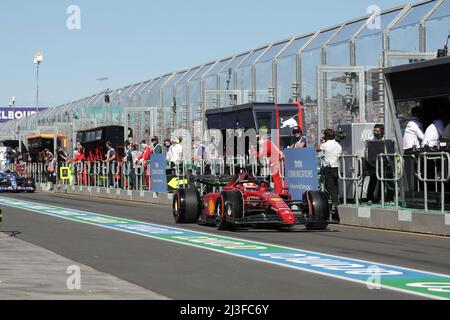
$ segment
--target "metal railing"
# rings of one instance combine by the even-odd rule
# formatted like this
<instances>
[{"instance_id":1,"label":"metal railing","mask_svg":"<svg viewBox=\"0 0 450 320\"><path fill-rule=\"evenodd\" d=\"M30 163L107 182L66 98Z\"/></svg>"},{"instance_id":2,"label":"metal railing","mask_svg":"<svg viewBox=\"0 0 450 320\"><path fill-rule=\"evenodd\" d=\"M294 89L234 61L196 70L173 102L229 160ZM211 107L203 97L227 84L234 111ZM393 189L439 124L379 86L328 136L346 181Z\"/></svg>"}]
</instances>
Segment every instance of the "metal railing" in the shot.
<instances>
[{"instance_id":1,"label":"metal railing","mask_svg":"<svg viewBox=\"0 0 450 320\"><path fill-rule=\"evenodd\" d=\"M429 211L428 196L428 183L441 184L441 212L445 214L445 183L450 182L450 153L446 152L426 152L419 155L418 170L417 175L419 179L423 183L424 189L424 198L425 212ZM435 174L434 178L430 178L428 170L429 166L429 161L433 161L435 169ZM439 172L437 164L440 164L440 172Z\"/></svg>"},{"instance_id":2,"label":"metal railing","mask_svg":"<svg viewBox=\"0 0 450 320\"><path fill-rule=\"evenodd\" d=\"M376 174L377 178L381 183L381 197L382 207L385 208L385 193L386 183L391 182L395 183L395 206L398 211L399 207L399 202L400 182L403 177L404 166L404 162L403 157L399 154L381 154L377 156L376 167ZM393 163L394 168L393 172L393 177L386 176L393 170L387 170L386 166ZM393 158L393 162L391 161Z\"/></svg>"},{"instance_id":3,"label":"metal railing","mask_svg":"<svg viewBox=\"0 0 450 320\"><path fill-rule=\"evenodd\" d=\"M61 181L59 167L53 172L48 172L48 163L29 163L21 165L24 177L31 177L38 183L51 183L56 179L57 184L77 186L100 187L129 190L151 190L150 175L150 161L139 166L134 166L130 163L109 163L84 161L86 162L66 163L58 165L71 168L71 179ZM233 175L243 168L249 169L255 177L268 180L273 184L274 169L279 169L279 174L286 188L285 180L287 175L284 159L280 159L279 165L274 165L269 158L258 158L254 156L222 158L208 160L178 161L168 172L168 176L174 176L178 178L180 188L186 186L189 175L197 176L202 175L223 176L227 174ZM445 200L447 184L450 180L450 154L446 152L426 152L416 156L417 160L416 177L421 187L415 191L424 190L424 201L425 211L429 212L431 204L430 187L434 194L440 192L440 212L445 212L446 208ZM376 157L376 175L371 175L381 187L381 206L385 209L387 202L386 190L395 189L395 208L399 209L405 199L401 199L402 184L406 173L405 168L405 158L397 153L392 154L381 154ZM343 184L343 204L347 205L350 198L348 194L356 190L354 198L357 206L360 206L367 186L363 183L366 173L362 157L351 155L344 155L339 158L338 178ZM195 183L203 194L208 188L201 184ZM323 157L318 157L318 167L324 167ZM17 167L3 166L2 169L17 169ZM324 191L323 179L321 179L322 187ZM349 193L349 186L353 189ZM221 189L218 187L213 190Z\"/></svg>"},{"instance_id":4,"label":"metal railing","mask_svg":"<svg viewBox=\"0 0 450 320\"><path fill-rule=\"evenodd\" d=\"M362 171L362 158L358 156L350 155L344 155L339 157L339 171L338 169L339 178L343 183L344 205L347 205L347 182L352 183L355 187L356 191L355 198L357 207L360 203L359 194L359 182L363 180ZM348 166L348 159L352 160L351 161L351 166ZM351 176L347 175L350 170Z\"/></svg>"}]
</instances>

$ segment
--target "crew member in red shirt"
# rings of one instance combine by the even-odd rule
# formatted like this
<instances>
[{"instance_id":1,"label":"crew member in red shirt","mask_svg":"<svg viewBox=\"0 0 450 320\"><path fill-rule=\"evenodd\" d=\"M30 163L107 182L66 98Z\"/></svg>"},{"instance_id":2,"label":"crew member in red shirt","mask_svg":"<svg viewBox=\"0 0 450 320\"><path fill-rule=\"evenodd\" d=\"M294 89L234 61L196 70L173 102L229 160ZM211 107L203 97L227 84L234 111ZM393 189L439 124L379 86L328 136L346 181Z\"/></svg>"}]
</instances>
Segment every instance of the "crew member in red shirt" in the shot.
<instances>
[{"instance_id":1,"label":"crew member in red shirt","mask_svg":"<svg viewBox=\"0 0 450 320\"><path fill-rule=\"evenodd\" d=\"M77 173L77 178L79 185L82 180L85 186L87 183L87 177L85 164L83 163L86 159L84 147L80 144L76 150L72 162L75 166ZM77 171L82 168L80 167L84 167L84 170L82 170L83 174Z\"/></svg>"},{"instance_id":2,"label":"crew member in red shirt","mask_svg":"<svg viewBox=\"0 0 450 320\"><path fill-rule=\"evenodd\" d=\"M264 126L260 128L260 138L259 143L260 147L260 151L257 156L259 158L257 159L268 158L270 165L272 178L275 188L275 193L282 194L284 191L284 187L283 180L280 175L280 168L281 170L280 160L283 156L282 152L279 149L270 139L268 136L268 128Z\"/></svg>"},{"instance_id":3,"label":"crew member in red shirt","mask_svg":"<svg viewBox=\"0 0 450 320\"><path fill-rule=\"evenodd\" d=\"M144 167L146 183L149 189L150 189L150 178L148 166L148 162L153 152L151 148L147 143L146 140L142 140L144 141L141 141L141 150L143 150L143 153L138 157L137 161L137 165L143 166Z\"/></svg>"}]
</instances>

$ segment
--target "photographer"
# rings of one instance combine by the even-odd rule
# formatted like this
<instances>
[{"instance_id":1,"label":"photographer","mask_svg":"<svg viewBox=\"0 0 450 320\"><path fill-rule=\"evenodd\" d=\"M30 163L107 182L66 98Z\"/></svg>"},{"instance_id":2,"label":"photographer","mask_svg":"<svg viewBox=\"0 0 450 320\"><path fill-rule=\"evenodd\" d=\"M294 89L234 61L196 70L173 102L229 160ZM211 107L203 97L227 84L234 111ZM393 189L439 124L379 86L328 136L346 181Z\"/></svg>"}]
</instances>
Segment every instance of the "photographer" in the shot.
<instances>
[{"instance_id":1,"label":"photographer","mask_svg":"<svg viewBox=\"0 0 450 320\"><path fill-rule=\"evenodd\" d=\"M322 171L322 178L325 182L325 188L332 200L333 206L332 223L340 223L340 219L338 210L339 200L339 159L342 154L342 147L336 140L336 135L335 131L331 129L327 129L324 133L324 136L317 148L317 152L323 152L324 160Z\"/></svg>"}]
</instances>

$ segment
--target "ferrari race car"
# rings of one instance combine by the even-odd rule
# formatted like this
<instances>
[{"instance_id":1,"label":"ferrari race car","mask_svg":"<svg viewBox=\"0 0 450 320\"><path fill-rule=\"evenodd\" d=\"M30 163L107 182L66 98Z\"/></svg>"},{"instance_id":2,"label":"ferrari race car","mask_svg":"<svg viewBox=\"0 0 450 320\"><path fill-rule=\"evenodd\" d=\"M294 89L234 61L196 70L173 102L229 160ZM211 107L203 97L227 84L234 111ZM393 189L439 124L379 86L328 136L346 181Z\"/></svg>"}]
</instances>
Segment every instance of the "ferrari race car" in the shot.
<instances>
[{"instance_id":1,"label":"ferrari race car","mask_svg":"<svg viewBox=\"0 0 450 320\"><path fill-rule=\"evenodd\" d=\"M28 192L32 193L36 191L35 182L33 178L26 178L22 177L15 172L7 171L0 171L0 192Z\"/></svg>"},{"instance_id":2,"label":"ferrari race car","mask_svg":"<svg viewBox=\"0 0 450 320\"><path fill-rule=\"evenodd\" d=\"M209 188L222 188L221 192L212 192L202 196L196 187L192 186L180 189L175 193L173 203L173 213L176 223L198 223L202 225L215 226L219 230L233 230L243 227L287 229L297 225L304 225L307 230L326 230L330 222L330 216L331 208L329 198L326 193L318 191L309 191L304 194L303 201L294 202L289 194L278 194L273 191L268 181L255 178L249 171L243 171L231 177L203 176L191 177L192 182L202 184Z\"/></svg>"}]
</instances>

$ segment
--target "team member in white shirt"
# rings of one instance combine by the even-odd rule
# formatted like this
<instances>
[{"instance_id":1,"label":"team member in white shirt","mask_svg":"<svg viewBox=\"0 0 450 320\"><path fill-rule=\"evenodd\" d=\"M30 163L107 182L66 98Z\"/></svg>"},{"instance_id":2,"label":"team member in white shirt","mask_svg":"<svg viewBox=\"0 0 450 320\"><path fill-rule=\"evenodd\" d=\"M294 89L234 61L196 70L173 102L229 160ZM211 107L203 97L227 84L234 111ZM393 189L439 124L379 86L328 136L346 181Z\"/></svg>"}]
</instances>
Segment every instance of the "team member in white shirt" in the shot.
<instances>
[{"instance_id":1,"label":"team member in white shirt","mask_svg":"<svg viewBox=\"0 0 450 320\"><path fill-rule=\"evenodd\" d=\"M324 166L322 169L322 173L324 177L325 183L325 189L329 194L332 200L333 204L333 214L332 219L334 223L340 223L340 219L338 210L339 200L339 159L342 154L342 148L340 144L336 141L336 133L331 129L327 129L324 133L324 137L321 141L317 149L318 152L323 152L324 158Z\"/></svg>"},{"instance_id":2,"label":"team member in white shirt","mask_svg":"<svg viewBox=\"0 0 450 320\"><path fill-rule=\"evenodd\" d=\"M426 130L424 139L422 143L422 147L431 147L429 148L439 147L440 142L440 138L444 132L445 130L444 120L435 120Z\"/></svg>"},{"instance_id":3,"label":"team member in white shirt","mask_svg":"<svg viewBox=\"0 0 450 320\"><path fill-rule=\"evenodd\" d=\"M172 164L172 166L175 166L177 161L179 161L183 160L183 148L180 142L180 138L175 138L172 140L172 144L168 152L166 160Z\"/></svg>"},{"instance_id":4,"label":"team member in white shirt","mask_svg":"<svg viewBox=\"0 0 450 320\"><path fill-rule=\"evenodd\" d=\"M423 125L421 120L422 116L422 109L419 107L414 107L411 111L412 119L407 125L405 132L404 139L404 147L405 154L411 154L415 151L413 150L421 147L421 143L425 138L423 131Z\"/></svg>"},{"instance_id":5,"label":"team member in white shirt","mask_svg":"<svg viewBox=\"0 0 450 320\"><path fill-rule=\"evenodd\" d=\"M412 118L407 125L405 132L403 144L404 153L405 157L405 165L406 191L414 191L416 187L416 178L414 174L416 171L416 164L414 158L407 155L414 155L415 149L419 149L421 146L421 142L426 138L423 132L422 115L422 107L414 107L411 111Z\"/></svg>"}]
</instances>

